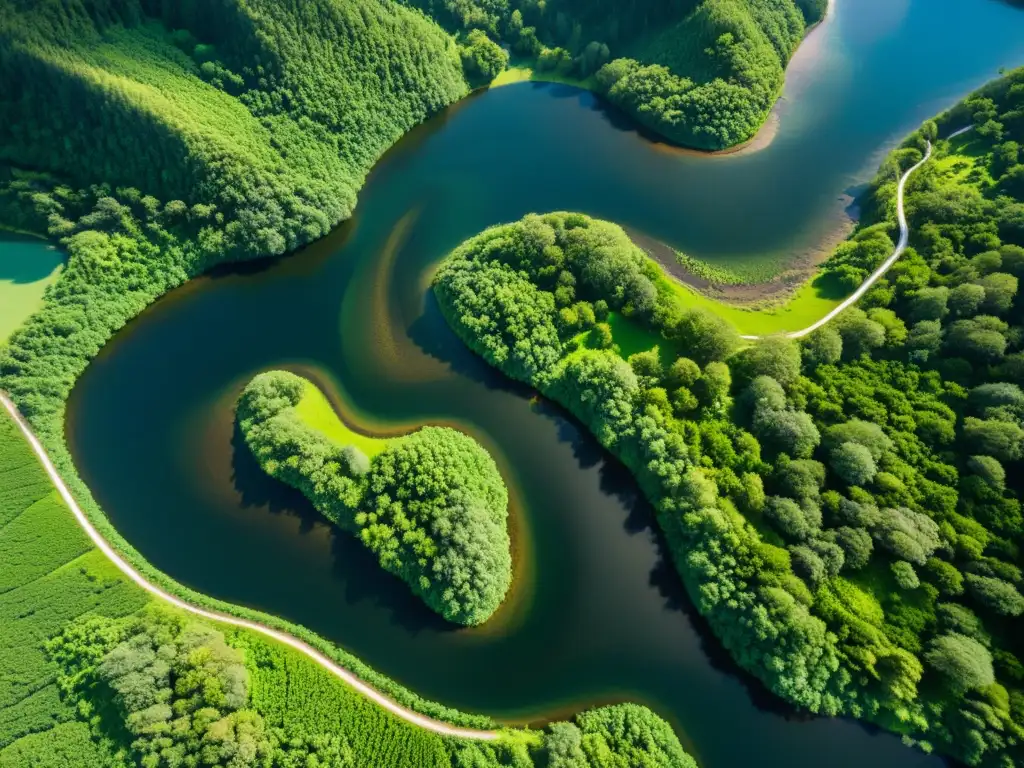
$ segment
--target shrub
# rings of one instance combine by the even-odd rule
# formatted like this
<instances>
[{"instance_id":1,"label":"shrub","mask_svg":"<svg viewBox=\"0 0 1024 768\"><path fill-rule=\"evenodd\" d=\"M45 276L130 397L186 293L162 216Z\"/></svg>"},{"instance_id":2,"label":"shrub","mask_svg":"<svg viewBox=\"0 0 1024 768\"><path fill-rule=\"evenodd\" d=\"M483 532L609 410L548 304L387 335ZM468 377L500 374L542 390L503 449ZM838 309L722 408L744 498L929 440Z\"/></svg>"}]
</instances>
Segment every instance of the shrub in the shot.
<instances>
[{"instance_id":1,"label":"shrub","mask_svg":"<svg viewBox=\"0 0 1024 768\"><path fill-rule=\"evenodd\" d=\"M855 485L862 485L870 481L876 475L877 467L869 449L861 444L852 442L844 442L835 447L830 454L830 465L835 473L846 482Z\"/></svg>"},{"instance_id":2,"label":"shrub","mask_svg":"<svg viewBox=\"0 0 1024 768\"><path fill-rule=\"evenodd\" d=\"M942 675L946 683L954 693L961 694L971 690L984 688L994 683L994 674L991 655L987 649L977 641L969 637L954 632L936 637L930 644L924 658L927 664Z\"/></svg>"}]
</instances>

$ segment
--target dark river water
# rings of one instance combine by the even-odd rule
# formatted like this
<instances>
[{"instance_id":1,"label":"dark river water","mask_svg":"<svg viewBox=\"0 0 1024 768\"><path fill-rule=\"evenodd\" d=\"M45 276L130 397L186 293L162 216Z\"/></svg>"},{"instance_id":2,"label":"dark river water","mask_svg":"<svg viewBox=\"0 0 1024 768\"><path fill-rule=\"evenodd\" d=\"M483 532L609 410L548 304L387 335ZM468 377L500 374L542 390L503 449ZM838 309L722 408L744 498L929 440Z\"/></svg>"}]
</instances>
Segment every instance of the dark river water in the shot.
<instances>
[{"instance_id":1,"label":"dark river water","mask_svg":"<svg viewBox=\"0 0 1024 768\"><path fill-rule=\"evenodd\" d=\"M68 406L68 438L81 473L118 530L155 566L198 591L280 615L317 631L426 697L511 722L537 722L593 704L630 699L647 703L669 720L702 766L917 766L938 762L851 721L795 716L732 665L694 612L658 540L651 515L628 475L560 412L488 369L450 334L426 290L431 268L451 247L490 224L517 219L528 211L579 210L621 223L720 263L803 253L837 230L849 199L899 137L1007 65L1024 63L1024 13L992 0L839 0L835 15L800 51L791 71L777 139L763 152L723 157L694 156L652 143L609 114L592 95L563 86L519 84L471 97L413 132L379 162L363 191L355 217L327 238L291 257L197 279L163 299L114 337L81 379ZM284 366L314 376L351 420L382 433L425 423L454 423L481 441L496 456L512 495L517 578L506 604L483 629L454 629L437 618L397 580L383 573L357 542L323 524L302 499L263 476L234 432L232 407L238 391L257 371Z\"/></svg>"}]
</instances>

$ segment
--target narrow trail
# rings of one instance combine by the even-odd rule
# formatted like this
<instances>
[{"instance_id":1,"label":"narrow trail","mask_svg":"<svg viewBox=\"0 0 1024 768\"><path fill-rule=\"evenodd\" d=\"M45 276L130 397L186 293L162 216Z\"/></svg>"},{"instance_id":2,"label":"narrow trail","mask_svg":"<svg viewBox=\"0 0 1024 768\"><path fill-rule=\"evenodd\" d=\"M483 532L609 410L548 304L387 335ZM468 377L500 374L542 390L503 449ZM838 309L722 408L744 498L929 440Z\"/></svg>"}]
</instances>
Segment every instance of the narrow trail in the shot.
<instances>
[{"instance_id":1,"label":"narrow trail","mask_svg":"<svg viewBox=\"0 0 1024 768\"><path fill-rule=\"evenodd\" d=\"M923 159L907 170L900 180L897 193L897 212L900 231L898 243L892 254L848 297L818 321L803 329L783 334L787 338L797 339L809 334L826 324L855 303L887 272L905 251L909 240L909 227L906 219L904 207L905 186L910 176L931 158L933 147L932 143L928 142L927 150ZM968 126L952 133L945 140L951 139L971 130L973 126ZM759 340L766 337L758 335L741 335L744 340Z\"/></svg>"},{"instance_id":2,"label":"narrow trail","mask_svg":"<svg viewBox=\"0 0 1024 768\"><path fill-rule=\"evenodd\" d=\"M441 735L475 740L492 741L499 737L498 731L463 728L430 718L404 706L378 691L344 668L308 644L286 633L253 621L195 606L171 594L149 581L121 556L103 537L88 519L72 495L40 442L14 404L5 393L0 392L0 401L17 424L57 490L77 521L92 541L123 574L144 590L184 611L206 619L252 630L284 644L302 653L360 693L398 717L412 724Z\"/></svg>"}]
</instances>

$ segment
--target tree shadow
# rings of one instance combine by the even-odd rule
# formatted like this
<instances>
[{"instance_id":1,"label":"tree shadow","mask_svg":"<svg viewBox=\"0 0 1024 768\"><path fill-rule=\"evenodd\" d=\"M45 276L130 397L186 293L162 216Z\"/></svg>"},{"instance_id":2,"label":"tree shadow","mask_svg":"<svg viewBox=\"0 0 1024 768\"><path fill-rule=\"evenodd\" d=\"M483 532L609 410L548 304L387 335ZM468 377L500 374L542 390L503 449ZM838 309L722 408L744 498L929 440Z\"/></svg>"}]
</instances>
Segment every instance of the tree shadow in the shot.
<instances>
[{"instance_id":1,"label":"tree shadow","mask_svg":"<svg viewBox=\"0 0 1024 768\"><path fill-rule=\"evenodd\" d=\"M262 470L249 448L235 419L230 443L232 452L230 480L240 499L240 506L244 509L265 509L272 514L290 516L300 519L300 533L309 533L323 518L312 506L304 494L282 482L271 477Z\"/></svg>"},{"instance_id":2,"label":"tree shadow","mask_svg":"<svg viewBox=\"0 0 1024 768\"><path fill-rule=\"evenodd\" d=\"M448 621L428 607L402 579L384 570L378 562L376 556L354 536L343 530L332 526L331 556L333 561L332 578L343 585L344 597L347 605L369 604L386 612L392 625L398 626L411 635L416 635L422 632L445 633L457 630L459 626Z\"/></svg>"},{"instance_id":3,"label":"tree shadow","mask_svg":"<svg viewBox=\"0 0 1024 768\"><path fill-rule=\"evenodd\" d=\"M556 422L558 440L570 444L581 469L587 469L599 464L599 481L601 493L615 498L625 512L623 527L631 535L647 533L655 550L655 561L649 576L649 585L657 590L665 610L682 613L698 640L700 649L710 666L719 672L739 680L746 690L751 702L758 710L794 721L814 720L814 715L799 711L772 692L756 677L739 666L715 634L692 600L675 565L666 539L657 520L656 512L643 493L629 468L599 444L582 422L555 402L540 398L535 405L536 411Z\"/></svg>"},{"instance_id":4,"label":"tree shadow","mask_svg":"<svg viewBox=\"0 0 1024 768\"><path fill-rule=\"evenodd\" d=\"M425 295L424 310L408 328L408 337L424 354L446 365L451 372L492 390L508 392L524 398L532 397L535 393L534 389L505 375L468 348L450 327L441 312L434 291L428 288Z\"/></svg>"},{"instance_id":5,"label":"tree shadow","mask_svg":"<svg viewBox=\"0 0 1024 768\"><path fill-rule=\"evenodd\" d=\"M590 469L602 461L606 462L611 457L600 445L581 422L560 405L539 395L532 404L532 410L553 423L556 428L556 437L559 442L570 445L573 455L581 469ZM604 486L602 481L602 491Z\"/></svg>"},{"instance_id":6,"label":"tree shadow","mask_svg":"<svg viewBox=\"0 0 1024 768\"><path fill-rule=\"evenodd\" d=\"M215 265L203 273L206 278L217 281L232 278L243 278L259 276L276 269L288 270L289 273L306 274L317 270L328 260L344 248L355 232L358 217L353 216L339 223L324 236L314 241L282 254L223 262Z\"/></svg>"},{"instance_id":7,"label":"tree shadow","mask_svg":"<svg viewBox=\"0 0 1024 768\"><path fill-rule=\"evenodd\" d=\"M813 279L811 284L816 293L819 297L831 300L842 300L851 294L851 289L843 283L839 276L833 273L822 273Z\"/></svg>"}]
</instances>

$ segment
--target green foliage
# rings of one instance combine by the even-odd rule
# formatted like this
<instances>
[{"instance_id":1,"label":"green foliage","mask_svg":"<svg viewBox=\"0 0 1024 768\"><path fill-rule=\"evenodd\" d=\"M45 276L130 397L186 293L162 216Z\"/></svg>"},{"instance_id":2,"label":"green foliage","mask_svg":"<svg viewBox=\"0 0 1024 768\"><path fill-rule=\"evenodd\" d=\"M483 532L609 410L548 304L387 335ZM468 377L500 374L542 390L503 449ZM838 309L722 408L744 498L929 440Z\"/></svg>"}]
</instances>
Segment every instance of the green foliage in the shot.
<instances>
[{"instance_id":1,"label":"green foliage","mask_svg":"<svg viewBox=\"0 0 1024 768\"><path fill-rule=\"evenodd\" d=\"M640 61L622 58L610 63L597 73L598 84L613 103L636 115L640 121L677 142L705 149L718 149L739 143L754 135L767 116L782 87L785 65L805 32L805 19L795 3L785 2L772 5L726 0L703 0L673 25L648 38L643 45L634 48Z\"/></svg>"},{"instance_id":2,"label":"green foliage","mask_svg":"<svg viewBox=\"0 0 1024 768\"><path fill-rule=\"evenodd\" d=\"M871 452L866 446L850 441L839 443L830 453L830 466L840 479L852 485L863 485L875 477L877 470L876 464Z\"/></svg>"},{"instance_id":3,"label":"green foliage","mask_svg":"<svg viewBox=\"0 0 1024 768\"><path fill-rule=\"evenodd\" d=\"M898 586L904 590L913 590L920 586L920 581L916 573L912 564L906 561L899 560L892 563L891 570L894 578Z\"/></svg>"},{"instance_id":4,"label":"green foliage","mask_svg":"<svg viewBox=\"0 0 1024 768\"><path fill-rule=\"evenodd\" d=\"M924 657L929 666L942 675L946 684L957 694L962 694L969 690L987 687L994 682L994 676L991 653L975 639L952 632L936 637L931 643Z\"/></svg>"},{"instance_id":5,"label":"green foliage","mask_svg":"<svg viewBox=\"0 0 1024 768\"><path fill-rule=\"evenodd\" d=\"M91 740L89 729L84 723L70 722L58 724L47 730L27 735L0 750L0 768L25 768L29 765L33 768L102 768L110 764Z\"/></svg>"},{"instance_id":6,"label":"green foliage","mask_svg":"<svg viewBox=\"0 0 1024 768\"><path fill-rule=\"evenodd\" d=\"M476 442L453 429L431 427L388 441L387 447L370 461L353 446L341 445L302 420L296 410L309 384L301 378L281 370L257 375L241 394L238 406L239 425L249 447L265 472L302 491L319 511L336 524L357 536L377 557L382 567L402 578L432 608L451 621L464 624L481 624L498 608L511 583L511 559L507 525L507 492L493 461Z\"/></svg>"},{"instance_id":7,"label":"green foliage","mask_svg":"<svg viewBox=\"0 0 1024 768\"><path fill-rule=\"evenodd\" d=\"M801 341L801 352L804 364L812 368L821 364L836 364L842 356L843 346L842 336L834 326L826 325L805 336Z\"/></svg>"},{"instance_id":8,"label":"green foliage","mask_svg":"<svg viewBox=\"0 0 1024 768\"><path fill-rule=\"evenodd\" d=\"M680 345L698 364L705 365L712 362L725 360L739 345L738 335L733 327L726 321L703 309L696 308L683 311L674 329L674 334Z\"/></svg>"},{"instance_id":9,"label":"green foliage","mask_svg":"<svg viewBox=\"0 0 1024 768\"><path fill-rule=\"evenodd\" d=\"M472 29L466 37L466 43L460 47L460 51L464 70L471 83L483 84L488 83L507 67L509 59L509 54L489 38L486 33L479 29Z\"/></svg>"},{"instance_id":10,"label":"green foliage","mask_svg":"<svg viewBox=\"0 0 1024 768\"><path fill-rule=\"evenodd\" d=\"M622 765L643 768L696 768L696 761L684 752L669 724L645 707L629 703L597 708L580 714L575 719L582 737L582 749L589 762L584 764L595 768L617 768Z\"/></svg>"},{"instance_id":11,"label":"green foliage","mask_svg":"<svg viewBox=\"0 0 1024 768\"><path fill-rule=\"evenodd\" d=\"M1003 580L968 572L965 576L966 589L971 595L982 606L997 613L1009 616L1018 616L1024 613L1024 598L1012 584Z\"/></svg>"},{"instance_id":12,"label":"green foliage","mask_svg":"<svg viewBox=\"0 0 1024 768\"><path fill-rule=\"evenodd\" d=\"M58 668L44 653L44 642L81 614L118 617L135 611L148 600L141 591L117 577L115 570L100 553L90 548L88 539L56 496L43 469L11 420L0 416L0 585L0 764L6 768L40 765L55 767L100 765L100 753L89 744L88 733L74 723L76 710L61 698L55 680Z\"/></svg>"},{"instance_id":13,"label":"green foliage","mask_svg":"<svg viewBox=\"0 0 1024 768\"><path fill-rule=\"evenodd\" d=\"M774 4L751 0L690 0L680 3L645 0L629 5L578 0L560 0L556 7L527 0L413 0L415 4L449 28L461 32L479 31L502 41L523 57L536 58L535 70L588 79L596 89L643 124L678 143L705 149L720 149L747 140L760 128L783 87L784 68L810 24L820 20L826 10L824 0L783 0Z\"/></svg>"},{"instance_id":14,"label":"green foliage","mask_svg":"<svg viewBox=\"0 0 1024 768\"><path fill-rule=\"evenodd\" d=\"M283 768L306 768L314 755L327 765L358 766L388 765L409 768L449 766L444 740L436 734L401 720L374 704L292 649L249 633L236 632L229 635L229 642L243 651L249 678L250 708L259 713L276 749L286 754L289 762L277 757Z\"/></svg>"},{"instance_id":15,"label":"green foliage","mask_svg":"<svg viewBox=\"0 0 1024 768\"><path fill-rule=\"evenodd\" d=\"M54 417L75 378L109 335L165 291L219 262L285 252L321 236L352 212L357 191L374 160L409 128L466 93L457 47L451 38L417 12L368 0L324 1L286 5L266 0L218 5L216 9L121 0L99 6L51 0L11 8L0 21L0 112L0 209L4 218L62 240L69 263L41 311L0 352L0 381L32 418ZM39 140L39 136L61 136L61 141Z\"/></svg>"},{"instance_id":16,"label":"green foliage","mask_svg":"<svg viewBox=\"0 0 1024 768\"><path fill-rule=\"evenodd\" d=\"M759 376L768 376L784 386L788 386L795 382L801 371L801 357L800 350L794 342L783 337L770 337L741 350L728 361L735 382L741 386Z\"/></svg>"},{"instance_id":17,"label":"green foliage","mask_svg":"<svg viewBox=\"0 0 1024 768\"><path fill-rule=\"evenodd\" d=\"M208 44L183 53L163 25L146 17L148 4L119 0L105 13L54 0L9 16L0 39L6 62L0 96L10 117L0 135L4 160L65 174L80 186L98 180L138 188L161 199L213 206L225 216L226 248L240 255L279 253L314 239L351 213L356 192L369 165L406 130L465 92L457 51L448 36L417 14L367 3L316 2L287 7L271 2L226 5L208 14L194 6L168 11L166 19ZM64 138L54 143L32 141L43 130ZM379 62L383 75L368 76ZM64 106L75 103L74 118Z\"/></svg>"},{"instance_id":18,"label":"green foliage","mask_svg":"<svg viewBox=\"0 0 1024 768\"><path fill-rule=\"evenodd\" d=\"M261 717L245 707L248 702L248 676L239 653L225 644L223 635L208 626L185 622L155 612L144 617L115 623L108 619L88 619L69 627L46 646L49 654L59 666L58 686L78 704L103 742L103 734L126 731L132 758L142 764L181 764L201 759L216 765L240 766L264 763L272 748ZM116 741L107 748L116 751Z\"/></svg>"}]
</instances>

